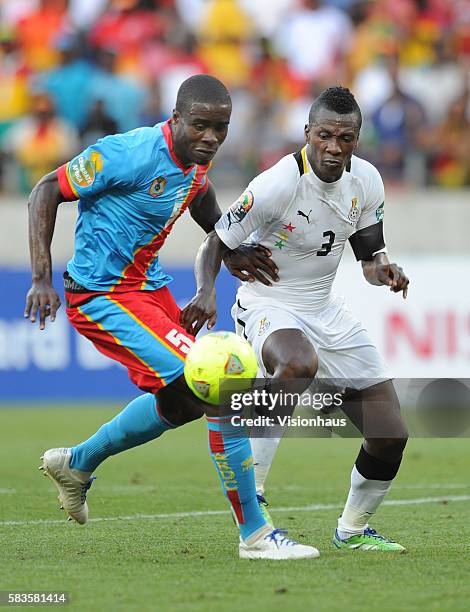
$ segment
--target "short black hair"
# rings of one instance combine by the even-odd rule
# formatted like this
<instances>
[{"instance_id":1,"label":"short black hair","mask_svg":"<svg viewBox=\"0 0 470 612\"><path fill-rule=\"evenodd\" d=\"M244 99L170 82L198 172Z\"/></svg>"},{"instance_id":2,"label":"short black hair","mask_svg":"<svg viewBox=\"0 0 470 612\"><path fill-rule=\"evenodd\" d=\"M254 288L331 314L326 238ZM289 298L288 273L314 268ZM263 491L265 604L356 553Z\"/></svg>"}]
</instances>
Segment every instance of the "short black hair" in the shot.
<instances>
[{"instance_id":1,"label":"short black hair","mask_svg":"<svg viewBox=\"0 0 470 612\"><path fill-rule=\"evenodd\" d=\"M175 109L182 113L188 111L193 103L208 103L224 105L231 105L231 98L227 89L223 83L215 77L205 74L197 74L185 80L180 87L177 94Z\"/></svg>"},{"instance_id":2,"label":"short black hair","mask_svg":"<svg viewBox=\"0 0 470 612\"><path fill-rule=\"evenodd\" d=\"M354 96L349 89L341 86L334 86L325 90L314 100L309 113L309 125L314 122L316 114L320 108L325 108L328 110L341 114L357 114L360 128L362 124L362 114L359 106Z\"/></svg>"}]
</instances>

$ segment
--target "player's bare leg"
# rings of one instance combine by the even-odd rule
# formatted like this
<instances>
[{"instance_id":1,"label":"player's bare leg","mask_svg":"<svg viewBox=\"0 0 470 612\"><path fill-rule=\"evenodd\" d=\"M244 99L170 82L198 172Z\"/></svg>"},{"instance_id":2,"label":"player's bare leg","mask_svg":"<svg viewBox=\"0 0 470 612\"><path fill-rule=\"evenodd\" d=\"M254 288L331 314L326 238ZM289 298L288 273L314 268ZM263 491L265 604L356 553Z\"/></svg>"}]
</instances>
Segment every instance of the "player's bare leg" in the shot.
<instances>
[{"instance_id":1,"label":"player's bare leg","mask_svg":"<svg viewBox=\"0 0 470 612\"><path fill-rule=\"evenodd\" d=\"M315 377L318 366L318 359L313 346L304 333L298 329L281 329L270 334L264 343L262 353L263 364L267 372L272 376L271 383L275 387L280 386L284 392L301 393L308 387L311 380ZM284 427L266 428L251 440L253 452L257 493L264 498L264 486L273 460L284 432ZM295 410L295 406L291 406L291 411ZM271 386L272 391L276 390Z\"/></svg>"},{"instance_id":2,"label":"player's bare leg","mask_svg":"<svg viewBox=\"0 0 470 612\"><path fill-rule=\"evenodd\" d=\"M354 393L344 405L343 410L365 437L351 474L351 487L345 507L339 520L333 543L339 548L404 552L404 547L379 535L369 527L368 523L387 494L398 471L408 436L406 428L400 413L399 401L391 380Z\"/></svg>"}]
</instances>

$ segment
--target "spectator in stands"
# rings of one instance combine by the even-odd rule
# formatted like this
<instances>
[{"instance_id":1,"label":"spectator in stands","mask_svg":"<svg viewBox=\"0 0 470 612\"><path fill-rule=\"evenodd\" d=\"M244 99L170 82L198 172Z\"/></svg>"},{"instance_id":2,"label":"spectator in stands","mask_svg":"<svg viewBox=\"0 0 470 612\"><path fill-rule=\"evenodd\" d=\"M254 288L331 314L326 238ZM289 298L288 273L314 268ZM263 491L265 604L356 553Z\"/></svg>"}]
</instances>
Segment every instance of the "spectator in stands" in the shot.
<instances>
[{"instance_id":1,"label":"spectator in stands","mask_svg":"<svg viewBox=\"0 0 470 612\"><path fill-rule=\"evenodd\" d=\"M385 180L398 182L402 176L408 163L412 156L416 156L423 139L423 132L425 124L425 112L418 101L403 91L398 78L398 70L399 66L397 56L391 56L388 61L388 68L391 84L391 93L382 105L372 114L372 123L374 130L377 144L376 151L376 163L382 175ZM424 155L420 166L424 169Z\"/></svg>"},{"instance_id":2,"label":"spectator in stands","mask_svg":"<svg viewBox=\"0 0 470 612\"><path fill-rule=\"evenodd\" d=\"M114 134L118 132L117 123L110 116L106 114L105 108L102 100L97 99L91 108L87 122L81 132L82 150L93 144L100 138L104 137L110 134Z\"/></svg>"},{"instance_id":3,"label":"spectator in stands","mask_svg":"<svg viewBox=\"0 0 470 612\"><path fill-rule=\"evenodd\" d=\"M18 185L23 192L29 192L40 178L72 157L80 151L80 144L77 132L71 124L57 117L52 101L46 93L39 93L33 97L31 113L12 126L5 136L3 147L5 154L16 164L18 181Z\"/></svg>"},{"instance_id":4,"label":"spectator in stands","mask_svg":"<svg viewBox=\"0 0 470 612\"><path fill-rule=\"evenodd\" d=\"M0 29L0 143L5 132L13 123L17 119L28 111L30 98L28 84L28 80L29 72L24 63L23 58L14 37L13 31L5 29Z\"/></svg>"},{"instance_id":5,"label":"spectator in stands","mask_svg":"<svg viewBox=\"0 0 470 612\"><path fill-rule=\"evenodd\" d=\"M208 0L206 8L202 16L198 32L200 45L199 50L201 59L207 67L208 72L218 77L229 87L246 86L250 75L250 57L246 46L254 34L252 22L236 0Z\"/></svg>"},{"instance_id":6,"label":"spectator in stands","mask_svg":"<svg viewBox=\"0 0 470 612\"><path fill-rule=\"evenodd\" d=\"M83 42L79 36L65 35L57 40L56 47L60 54L60 65L38 79L39 86L47 91L51 97L59 116L71 123L78 129L83 129L91 103L91 93L90 88L94 69L92 65L84 59L85 50Z\"/></svg>"},{"instance_id":7,"label":"spectator in stands","mask_svg":"<svg viewBox=\"0 0 470 612\"><path fill-rule=\"evenodd\" d=\"M162 112L169 118L173 109L178 89L183 81L196 74L210 72L202 61L200 57L195 36L184 28L174 27L168 32L165 40L156 39L143 50L142 57L142 66L147 79L154 83L158 80L159 95Z\"/></svg>"},{"instance_id":8,"label":"spectator in stands","mask_svg":"<svg viewBox=\"0 0 470 612\"><path fill-rule=\"evenodd\" d=\"M463 95L451 105L445 119L429 137L429 146L431 153L431 168L435 184L442 187L457 188L470 185L470 132L468 76L467 85Z\"/></svg>"},{"instance_id":9,"label":"spectator in stands","mask_svg":"<svg viewBox=\"0 0 470 612\"><path fill-rule=\"evenodd\" d=\"M96 22L90 32L89 40L93 46L103 50L113 49L116 56L116 72L134 75L139 72L139 61L141 50L156 37L165 35L171 16L164 8L159 7L158 11L143 7L143 3L138 0L110 0L108 9Z\"/></svg>"},{"instance_id":10,"label":"spectator in stands","mask_svg":"<svg viewBox=\"0 0 470 612\"><path fill-rule=\"evenodd\" d=\"M464 62L468 64L470 59L470 0L455 0L454 5L454 18L450 24L455 33L456 45L459 56Z\"/></svg>"},{"instance_id":11,"label":"spectator in stands","mask_svg":"<svg viewBox=\"0 0 470 612\"><path fill-rule=\"evenodd\" d=\"M149 87L146 102L139 122L141 126L152 126L168 119L170 115L162 110L162 104L160 84L158 80L154 80Z\"/></svg>"},{"instance_id":12,"label":"spectator in stands","mask_svg":"<svg viewBox=\"0 0 470 612\"><path fill-rule=\"evenodd\" d=\"M126 131L142 124L152 125L171 113L175 93L182 81L193 74L205 72L217 75L230 87L234 103L231 134L212 172L223 174L224 183L238 186L289 149L303 141L302 126L313 92L333 84L349 84L360 103L364 119L359 153L381 166L385 176L396 181L416 181L427 167L422 161L430 150L428 182L440 184L460 184L468 181L462 144L454 156L450 142L460 110L455 101L463 96L470 56L470 0L159 0L0 0L0 151L3 133L19 120L20 132L33 120L28 114L31 89L49 92L59 116L79 128L85 141L106 133ZM391 76L387 59L394 54L398 56L397 76ZM422 143L423 112L426 119L426 137ZM438 150L441 136L445 151ZM449 137L442 133L447 126Z\"/></svg>"},{"instance_id":13,"label":"spectator in stands","mask_svg":"<svg viewBox=\"0 0 470 612\"><path fill-rule=\"evenodd\" d=\"M90 29L104 12L109 0L69 0L69 13L71 24L74 29L80 31L86 31Z\"/></svg>"},{"instance_id":14,"label":"spectator in stands","mask_svg":"<svg viewBox=\"0 0 470 612\"><path fill-rule=\"evenodd\" d=\"M67 0L40 0L38 10L20 20L17 25L17 35L19 44L25 55L26 64L33 70L43 70L51 68L59 62L59 51L53 46L53 41L64 32L68 22L67 7Z\"/></svg>"},{"instance_id":15,"label":"spectator in stands","mask_svg":"<svg viewBox=\"0 0 470 612\"><path fill-rule=\"evenodd\" d=\"M252 157L252 167L249 179L275 164L281 157L287 153L287 148L290 143L283 128L286 117L286 102L270 88L268 83L259 82L254 90L254 99L252 105L252 115L249 127L250 138ZM305 122L305 115L303 121Z\"/></svg>"},{"instance_id":16,"label":"spectator in stands","mask_svg":"<svg viewBox=\"0 0 470 612\"><path fill-rule=\"evenodd\" d=\"M261 38L273 38L280 25L296 7L298 3L297 0L277 0L273 2L273 0L239 0L240 5L247 14L251 18L255 25L257 33Z\"/></svg>"},{"instance_id":17,"label":"spectator in stands","mask_svg":"<svg viewBox=\"0 0 470 612\"><path fill-rule=\"evenodd\" d=\"M30 97L28 85L28 76L29 72L25 66L12 31L7 29L0 29L0 189L4 182L4 159L1 152L3 137L16 120L26 113L29 107Z\"/></svg>"},{"instance_id":18,"label":"spectator in stands","mask_svg":"<svg viewBox=\"0 0 470 612\"><path fill-rule=\"evenodd\" d=\"M275 45L280 54L286 57L290 70L297 76L307 81L334 74L337 82L343 81L345 74L345 63L346 55L351 46L354 34L351 21L347 13L332 6L325 6L318 0L301 0L300 6L297 10L291 11L283 23L275 40Z\"/></svg>"},{"instance_id":19,"label":"spectator in stands","mask_svg":"<svg viewBox=\"0 0 470 612\"><path fill-rule=\"evenodd\" d=\"M35 12L38 8L39 4L39 0L2 0L0 3L0 23L2 24L2 28L14 29L19 21Z\"/></svg>"},{"instance_id":20,"label":"spectator in stands","mask_svg":"<svg viewBox=\"0 0 470 612\"><path fill-rule=\"evenodd\" d=\"M96 52L96 68L90 82L90 96L92 103L98 100L102 101L105 113L117 123L119 132L126 132L139 126L139 119L142 112L145 96L145 90L138 82L127 77L116 74L116 52L111 49L101 49Z\"/></svg>"}]
</instances>

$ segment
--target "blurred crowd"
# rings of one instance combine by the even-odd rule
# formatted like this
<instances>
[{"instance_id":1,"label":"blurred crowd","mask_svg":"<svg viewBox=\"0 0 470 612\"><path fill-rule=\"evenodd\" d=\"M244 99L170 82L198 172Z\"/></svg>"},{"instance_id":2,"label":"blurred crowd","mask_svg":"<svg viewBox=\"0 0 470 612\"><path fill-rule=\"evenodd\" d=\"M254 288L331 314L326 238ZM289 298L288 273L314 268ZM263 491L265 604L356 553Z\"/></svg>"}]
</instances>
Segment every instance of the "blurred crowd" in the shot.
<instances>
[{"instance_id":1,"label":"blurred crowd","mask_svg":"<svg viewBox=\"0 0 470 612\"><path fill-rule=\"evenodd\" d=\"M325 87L336 84L349 85L360 103L364 117L359 154L377 165L388 183L396 185L462 187L470 184L470 0L0 0L0 191L27 193L40 177L104 135L151 125L170 117L179 83L193 74L206 72L221 78L231 91L234 109L229 135L216 160L214 172L227 183L242 183L300 145L311 100Z\"/></svg>"}]
</instances>

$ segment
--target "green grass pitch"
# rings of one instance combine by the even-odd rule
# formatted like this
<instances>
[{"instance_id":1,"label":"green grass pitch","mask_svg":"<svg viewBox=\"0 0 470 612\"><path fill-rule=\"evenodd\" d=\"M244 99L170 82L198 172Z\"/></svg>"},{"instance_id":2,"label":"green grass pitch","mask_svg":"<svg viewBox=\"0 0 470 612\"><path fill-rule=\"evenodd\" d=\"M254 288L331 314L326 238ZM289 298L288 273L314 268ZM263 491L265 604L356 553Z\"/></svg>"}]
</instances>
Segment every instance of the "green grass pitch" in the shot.
<instances>
[{"instance_id":1,"label":"green grass pitch","mask_svg":"<svg viewBox=\"0 0 470 612\"><path fill-rule=\"evenodd\" d=\"M322 439L288 439L282 443L269 480L269 498L274 519L298 540L319 547L320 559L289 562L240 561L237 556L237 533L231 521L206 449L206 430L202 421L169 433L157 441L108 460L99 470L88 500L93 521L83 527L65 521L64 513L58 509L55 486L38 471L40 453L51 446L69 446L87 437L119 408L102 407L90 408L0 408L0 590L48 590L69 592L72 601L66 609L95 610L154 610L166 612L236 611L250 612L303 610L328 611L469 610L470 597L470 501L469 440L412 439L394 489L372 523L376 529L408 546L407 555L336 551L330 541L337 517L348 490L349 474L360 440Z\"/></svg>"}]
</instances>

